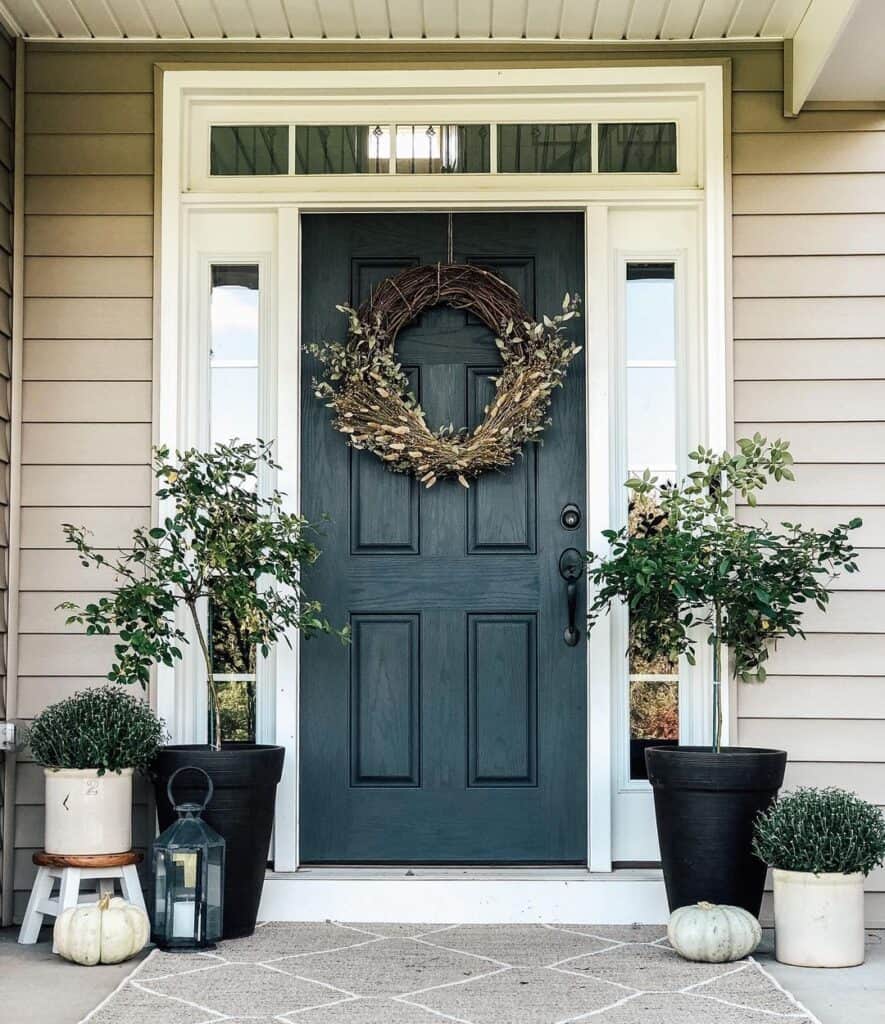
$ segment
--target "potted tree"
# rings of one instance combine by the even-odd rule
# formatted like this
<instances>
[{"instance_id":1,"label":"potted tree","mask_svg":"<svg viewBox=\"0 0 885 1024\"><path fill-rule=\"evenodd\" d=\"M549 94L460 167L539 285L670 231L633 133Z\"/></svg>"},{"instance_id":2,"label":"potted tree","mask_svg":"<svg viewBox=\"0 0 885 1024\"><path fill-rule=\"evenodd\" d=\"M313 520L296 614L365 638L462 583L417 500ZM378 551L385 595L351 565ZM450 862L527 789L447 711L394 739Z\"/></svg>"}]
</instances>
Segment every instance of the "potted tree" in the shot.
<instances>
[{"instance_id":1,"label":"potted tree","mask_svg":"<svg viewBox=\"0 0 885 1024\"><path fill-rule=\"evenodd\" d=\"M164 446L155 449L154 468L162 517L156 528L135 530L130 549L111 560L88 543L84 529L67 524L64 531L85 564L110 569L119 583L110 595L81 608L68 604L72 620L86 625L87 633L116 634L115 661L108 675L113 682L148 684L153 664L171 665L182 657L182 646L193 639L199 648L208 695L208 744L164 746L154 763L159 828L165 829L175 817L165 789L169 777L181 766L196 766L210 774L216 790L205 820L226 839L224 934L227 939L248 934L254 929L268 854L276 790L283 768L284 748L274 745L225 741L222 728L222 708L213 673L211 623L219 620L235 630L240 643L267 656L272 645L296 629L307 635L332 631L317 603L306 598L300 582L302 567L315 561L321 552L313 541L314 525L284 509L280 491L261 496L256 483L260 466L275 469L269 442L218 444L209 452L193 449L173 455ZM202 800L193 772L175 784L178 801Z\"/></svg>"},{"instance_id":2,"label":"potted tree","mask_svg":"<svg viewBox=\"0 0 885 1024\"><path fill-rule=\"evenodd\" d=\"M775 954L779 962L804 967L849 967L864 963L864 876L885 861L885 819L880 809L843 790L802 788L780 798L755 823L754 850L759 858L774 869Z\"/></svg>"},{"instance_id":3,"label":"potted tree","mask_svg":"<svg viewBox=\"0 0 885 1024\"><path fill-rule=\"evenodd\" d=\"M165 738L164 727L145 702L111 685L85 690L45 708L33 721L27 737L35 762L44 768L45 786L44 848L47 853L67 855L96 855L128 852L132 847L132 783L134 771L147 771Z\"/></svg>"},{"instance_id":4,"label":"potted tree","mask_svg":"<svg viewBox=\"0 0 885 1024\"><path fill-rule=\"evenodd\" d=\"M701 901L741 906L758 916L766 866L751 852L754 817L769 805L782 783L786 760L785 751L721 746L723 655L727 649L736 679L764 681L771 647L781 637L802 636L801 615L810 602L825 610L831 580L836 571L856 572L856 553L848 541L849 531L861 525L859 518L824 533L783 522L778 529L738 524L729 505L738 493L752 506L768 481L794 480L788 442L756 436L738 441L736 453L719 453L699 446L689 457L696 467L681 483L661 486L649 470L625 483L632 496L631 524L605 534L611 548L605 557L588 555L588 573L593 592L589 610L590 628L614 602L625 602L630 617L630 653L650 661L658 658L695 664L697 644L705 642L712 648L712 724L710 746L650 746L645 752L649 780L653 788L661 858L670 909Z\"/></svg>"}]
</instances>

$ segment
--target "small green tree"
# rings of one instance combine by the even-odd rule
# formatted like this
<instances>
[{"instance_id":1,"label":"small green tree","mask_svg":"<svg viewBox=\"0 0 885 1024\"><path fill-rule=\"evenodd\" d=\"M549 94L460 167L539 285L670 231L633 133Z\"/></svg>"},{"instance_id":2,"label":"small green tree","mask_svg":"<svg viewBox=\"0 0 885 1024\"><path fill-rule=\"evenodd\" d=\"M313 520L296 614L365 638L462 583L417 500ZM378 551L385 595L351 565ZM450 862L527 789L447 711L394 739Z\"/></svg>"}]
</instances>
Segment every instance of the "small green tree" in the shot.
<instances>
[{"instance_id":1,"label":"small green tree","mask_svg":"<svg viewBox=\"0 0 885 1024\"><path fill-rule=\"evenodd\" d=\"M713 652L713 751L720 751L722 728L721 691L723 647L730 651L736 678L764 681L771 644L783 636L804 636L800 618L809 601L824 611L829 599L829 584L839 568L849 573L857 571L857 553L848 541L848 532L862 525L860 518L823 532L784 522L777 531L764 522L757 527L738 523L730 509L730 500L739 493L751 507L757 504L757 493L770 481L794 480L789 443L778 439L771 444L758 434L737 442L738 453L717 453L700 446L688 456L698 467L676 486L661 485L649 470L625 482L632 495L631 525L603 533L611 547L606 557L588 554L588 576L594 590L587 617L590 629L614 602L625 602L630 614L630 653L674 662L683 655L694 665L696 642L704 635Z\"/></svg>"},{"instance_id":2,"label":"small green tree","mask_svg":"<svg viewBox=\"0 0 885 1024\"><path fill-rule=\"evenodd\" d=\"M220 749L222 738L221 708L213 674L212 656L199 610L204 599L236 625L237 640L245 649L258 648L266 657L271 646L295 629L307 634L336 632L322 616L320 604L307 598L301 586L302 567L314 563L321 552L311 539L317 528L303 517L285 511L281 492L259 496L256 483L259 466L279 468L272 458L270 442L218 444L209 452L192 449L171 456L166 446L154 449L154 473L160 484L156 494L167 513L159 526L134 531L131 548L110 559L89 544L85 528L64 523L67 540L77 548L83 565L108 568L120 582L111 595L82 607L68 601L60 606L72 612L67 622L85 624L87 634L118 634L108 678L115 683L138 683L146 689L153 663L171 665L182 656L182 643L189 642L174 613L183 606L189 613L205 666L214 748Z\"/></svg>"}]
</instances>

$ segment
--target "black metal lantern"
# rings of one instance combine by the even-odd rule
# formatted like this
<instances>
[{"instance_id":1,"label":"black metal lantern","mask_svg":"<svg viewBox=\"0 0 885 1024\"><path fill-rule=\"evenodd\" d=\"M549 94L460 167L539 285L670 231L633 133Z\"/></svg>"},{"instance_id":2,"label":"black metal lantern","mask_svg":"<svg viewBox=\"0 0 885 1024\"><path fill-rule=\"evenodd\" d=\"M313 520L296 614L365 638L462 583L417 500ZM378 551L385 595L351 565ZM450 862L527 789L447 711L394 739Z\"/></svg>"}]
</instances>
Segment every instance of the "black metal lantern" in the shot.
<instances>
[{"instance_id":1,"label":"black metal lantern","mask_svg":"<svg viewBox=\"0 0 885 1024\"><path fill-rule=\"evenodd\" d=\"M212 798L214 786L208 774L196 766L184 766L173 773L167 783L167 794L179 818L154 841L151 852L153 890L152 909L152 941L161 948L173 950L199 949L211 946L222 936L225 842L200 816ZM172 790L173 781L182 771L198 771L205 777L209 789L203 803L175 803Z\"/></svg>"}]
</instances>

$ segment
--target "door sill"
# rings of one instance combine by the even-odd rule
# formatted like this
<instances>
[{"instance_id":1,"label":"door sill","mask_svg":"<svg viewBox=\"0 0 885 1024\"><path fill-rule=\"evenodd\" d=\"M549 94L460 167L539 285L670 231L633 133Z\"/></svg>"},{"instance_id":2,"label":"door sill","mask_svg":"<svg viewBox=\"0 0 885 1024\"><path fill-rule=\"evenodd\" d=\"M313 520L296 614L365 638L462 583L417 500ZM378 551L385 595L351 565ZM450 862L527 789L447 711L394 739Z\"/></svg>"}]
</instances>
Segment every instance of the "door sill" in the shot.
<instances>
[{"instance_id":1,"label":"door sill","mask_svg":"<svg viewBox=\"0 0 885 1024\"><path fill-rule=\"evenodd\" d=\"M660 868L653 865L634 865L614 868L611 872L594 872L581 865L408 865L342 864L338 865L305 865L292 872L278 872L268 869L266 879L328 879L333 880L352 879L357 880L380 879L488 879L499 878L507 880L522 879L562 879L567 881L598 880L623 881L627 879L642 880L659 880L663 877Z\"/></svg>"},{"instance_id":2,"label":"door sill","mask_svg":"<svg viewBox=\"0 0 885 1024\"><path fill-rule=\"evenodd\" d=\"M460 923L659 924L667 921L668 911L661 871L653 868L632 868L600 873L581 867L437 867L326 866L302 868L293 872L267 872L259 915L260 920L315 921L335 920L356 923L404 923L443 924Z\"/></svg>"}]
</instances>

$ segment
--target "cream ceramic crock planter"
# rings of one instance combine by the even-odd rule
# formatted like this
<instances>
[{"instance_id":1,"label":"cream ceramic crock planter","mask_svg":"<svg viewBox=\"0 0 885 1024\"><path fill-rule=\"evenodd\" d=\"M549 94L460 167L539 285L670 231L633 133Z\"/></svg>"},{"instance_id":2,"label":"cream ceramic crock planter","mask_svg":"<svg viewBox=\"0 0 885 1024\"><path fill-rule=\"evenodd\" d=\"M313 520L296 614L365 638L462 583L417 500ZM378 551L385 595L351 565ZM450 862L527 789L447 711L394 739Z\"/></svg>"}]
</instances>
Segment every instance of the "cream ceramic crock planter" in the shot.
<instances>
[{"instance_id":1,"label":"cream ceramic crock planter","mask_svg":"<svg viewBox=\"0 0 885 1024\"><path fill-rule=\"evenodd\" d=\"M827 873L816 874L775 869L773 873L776 959L782 963L805 967L847 967L861 965L864 960L864 877L862 873L845 874Z\"/></svg>"},{"instance_id":2,"label":"cream ceramic crock planter","mask_svg":"<svg viewBox=\"0 0 885 1024\"><path fill-rule=\"evenodd\" d=\"M131 849L132 785L133 768L124 769L119 773L107 772L99 777L97 769L45 769L45 825L44 848L47 853L70 855L94 855L126 852Z\"/></svg>"}]
</instances>

